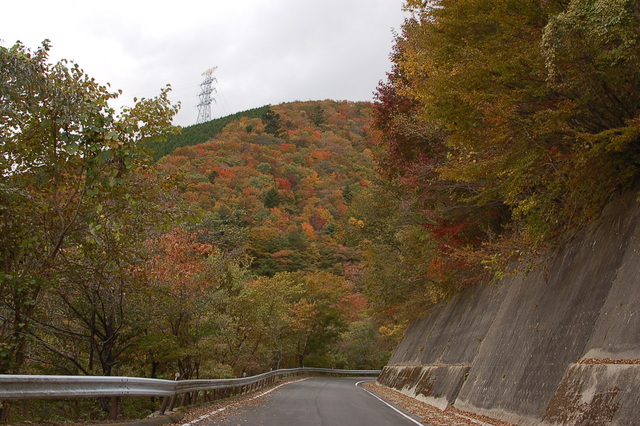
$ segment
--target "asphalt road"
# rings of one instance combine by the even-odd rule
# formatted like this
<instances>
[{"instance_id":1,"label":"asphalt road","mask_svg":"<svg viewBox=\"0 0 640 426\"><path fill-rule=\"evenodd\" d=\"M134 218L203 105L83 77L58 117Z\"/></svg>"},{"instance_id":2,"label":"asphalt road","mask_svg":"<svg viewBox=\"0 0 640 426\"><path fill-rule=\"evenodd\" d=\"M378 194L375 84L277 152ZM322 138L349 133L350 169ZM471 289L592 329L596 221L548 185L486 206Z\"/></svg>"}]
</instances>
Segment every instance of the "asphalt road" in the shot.
<instances>
[{"instance_id":1,"label":"asphalt road","mask_svg":"<svg viewBox=\"0 0 640 426\"><path fill-rule=\"evenodd\" d=\"M396 410L355 384L366 379L348 378L311 378L286 384L246 405L225 411L213 412L206 415L198 421L191 422L190 425L204 426L211 425L243 426L248 425L275 426L371 426L384 425L413 426L421 424Z\"/></svg>"}]
</instances>

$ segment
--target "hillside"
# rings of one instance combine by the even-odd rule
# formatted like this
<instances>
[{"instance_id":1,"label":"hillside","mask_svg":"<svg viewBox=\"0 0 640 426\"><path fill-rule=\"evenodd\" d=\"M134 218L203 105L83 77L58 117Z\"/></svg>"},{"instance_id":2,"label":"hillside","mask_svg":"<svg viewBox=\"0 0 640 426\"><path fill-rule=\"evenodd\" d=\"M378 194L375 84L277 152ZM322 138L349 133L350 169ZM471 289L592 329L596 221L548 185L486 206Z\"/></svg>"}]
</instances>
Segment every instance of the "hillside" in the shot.
<instances>
[{"instance_id":1,"label":"hillside","mask_svg":"<svg viewBox=\"0 0 640 426\"><path fill-rule=\"evenodd\" d=\"M249 253L253 259L252 270L258 274L272 276L279 271L324 270L340 275L361 260L357 251L345 246L343 227L347 222L350 201L360 192L367 188L374 173L371 150L373 142L369 127L373 107L366 103L324 101L320 102L299 102L252 110L264 114L258 118L243 116L227 124L221 132L207 142L179 148L159 161L159 170L169 173L179 173L184 177L180 191L184 200L212 214L214 220L244 232Z\"/></svg>"},{"instance_id":2,"label":"hillside","mask_svg":"<svg viewBox=\"0 0 640 426\"><path fill-rule=\"evenodd\" d=\"M233 121L242 117L255 118L261 117L268 108L267 106L262 107L240 112L203 123L182 128L180 133L169 135L165 141L150 141L145 146L150 149L152 153L152 158L156 161L166 155L170 154L176 149L183 146L189 146L208 141L222 131L226 125Z\"/></svg>"}]
</instances>

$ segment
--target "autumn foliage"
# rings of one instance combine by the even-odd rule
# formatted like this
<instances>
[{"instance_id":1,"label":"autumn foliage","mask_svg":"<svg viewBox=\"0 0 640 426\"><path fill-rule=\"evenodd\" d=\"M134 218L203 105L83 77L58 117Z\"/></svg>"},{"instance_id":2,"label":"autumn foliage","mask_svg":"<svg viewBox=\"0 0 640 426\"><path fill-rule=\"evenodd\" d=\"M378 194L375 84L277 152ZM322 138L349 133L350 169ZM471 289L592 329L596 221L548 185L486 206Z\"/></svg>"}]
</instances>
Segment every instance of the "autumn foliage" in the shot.
<instances>
[{"instance_id":1,"label":"autumn foliage","mask_svg":"<svg viewBox=\"0 0 640 426\"><path fill-rule=\"evenodd\" d=\"M252 270L261 275L273 276L277 272L316 269L328 270L340 275L345 265L359 259L356 251L345 245L338 232L341 223L346 221L350 194L360 192L373 175L371 149L373 141L368 132L372 111L371 104L324 101L320 102L284 104L270 108L273 113L262 119L242 118L229 124L213 139L206 143L180 148L160 161L159 168L168 173L184 173L184 182L181 190L185 200L209 212L221 221L248 230L247 246L252 259ZM313 122L321 122L320 114L325 120L319 127Z\"/></svg>"},{"instance_id":2,"label":"autumn foliage","mask_svg":"<svg viewBox=\"0 0 640 426\"><path fill-rule=\"evenodd\" d=\"M431 267L417 269L411 278L417 283L398 296L407 303L431 299L438 288L449 295L453 289L504 274L515 264L527 264L548 247L564 242L571 234L594 219L615 191L634 189L639 173L640 121L640 43L640 13L634 1L602 2L591 0L553 1L473 0L409 1L405 4L409 15L392 51L393 70L377 90L375 124L383 132L377 159L381 173L386 177L385 192L396 198L395 205L422 226L425 240L434 248L421 256ZM390 243L404 252L403 260L412 252L411 240L395 233ZM415 224L403 223L402 227L413 228Z\"/></svg>"}]
</instances>

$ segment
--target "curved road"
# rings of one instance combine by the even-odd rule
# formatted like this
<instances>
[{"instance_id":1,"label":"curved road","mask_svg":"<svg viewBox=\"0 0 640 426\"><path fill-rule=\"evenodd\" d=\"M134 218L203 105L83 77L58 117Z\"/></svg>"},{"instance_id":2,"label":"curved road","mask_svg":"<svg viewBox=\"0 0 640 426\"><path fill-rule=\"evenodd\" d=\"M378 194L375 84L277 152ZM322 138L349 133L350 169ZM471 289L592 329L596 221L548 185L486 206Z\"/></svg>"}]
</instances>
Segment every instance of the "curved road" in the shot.
<instances>
[{"instance_id":1,"label":"curved road","mask_svg":"<svg viewBox=\"0 0 640 426\"><path fill-rule=\"evenodd\" d=\"M232 426L243 425L282 426L369 426L384 425L413 426L421 424L387 404L355 384L365 379L351 378L311 378L289 383L274 390L269 394L245 405L226 411L214 411L188 424L193 426L222 425Z\"/></svg>"}]
</instances>

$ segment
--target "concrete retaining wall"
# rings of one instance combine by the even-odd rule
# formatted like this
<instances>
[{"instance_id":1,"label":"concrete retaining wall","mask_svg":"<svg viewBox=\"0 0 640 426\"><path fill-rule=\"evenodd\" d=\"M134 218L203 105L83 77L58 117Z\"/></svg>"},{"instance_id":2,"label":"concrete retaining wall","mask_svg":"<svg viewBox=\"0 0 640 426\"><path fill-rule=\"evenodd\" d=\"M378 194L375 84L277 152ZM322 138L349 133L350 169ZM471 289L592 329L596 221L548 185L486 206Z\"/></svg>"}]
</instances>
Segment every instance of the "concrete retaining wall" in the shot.
<instances>
[{"instance_id":1,"label":"concrete retaining wall","mask_svg":"<svg viewBox=\"0 0 640 426\"><path fill-rule=\"evenodd\" d=\"M468 376L470 365L461 365L431 366L415 365L417 366L396 366L384 369L377 380L389 387L401 390L406 394L444 410L453 403L461 387Z\"/></svg>"},{"instance_id":2,"label":"concrete retaining wall","mask_svg":"<svg viewBox=\"0 0 640 426\"><path fill-rule=\"evenodd\" d=\"M567 371L548 407L544 417L545 423L562 425L571 424L587 425L636 424L640 423L640 395L638 388L640 381L640 365L616 364L597 364L593 365L577 364L572 364Z\"/></svg>"},{"instance_id":3,"label":"concrete retaining wall","mask_svg":"<svg viewBox=\"0 0 640 426\"><path fill-rule=\"evenodd\" d=\"M458 295L447 305L439 307L430 315L413 323L379 380L383 384L443 408L448 405L516 424L583 424L586 418L588 424L632 424L638 420L630 417L638 402L639 393L638 366L630 364L640 357L640 208L633 194L618 199L607 208L600 222L585 230L563 249L554 254L545 265L527 276L504 280L496 285L467 290ZM602 410L602 420L593 414ZM590 364L576 363L594 358Z\"/></svg>"}]
</instances>

